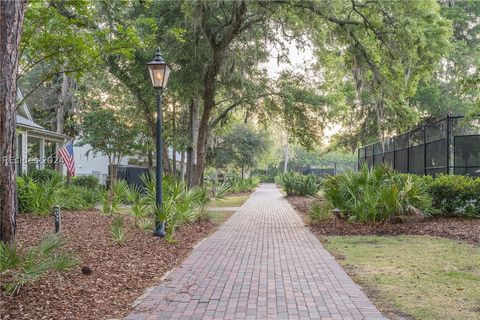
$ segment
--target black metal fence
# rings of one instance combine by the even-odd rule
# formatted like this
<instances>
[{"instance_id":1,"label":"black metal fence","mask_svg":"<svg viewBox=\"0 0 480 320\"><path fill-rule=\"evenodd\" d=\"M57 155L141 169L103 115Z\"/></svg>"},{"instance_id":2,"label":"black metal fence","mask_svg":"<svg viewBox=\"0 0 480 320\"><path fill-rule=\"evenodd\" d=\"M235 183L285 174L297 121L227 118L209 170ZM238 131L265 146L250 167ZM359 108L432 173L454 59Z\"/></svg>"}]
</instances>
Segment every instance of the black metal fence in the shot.
<instances>
[{"instance_id":1,"label":"black metal fence","mask_svg":"<svg viewBox=\"0 0 480 320\"><path fill-rule=\"evenodd\" d=\"M313 175L323 177L333 176L343 172L347 170L355 170L357 166L355 159L350 160L332 161L322 161L321 163L314 166L305 166L295 167L291 169L294 171L300 173L304 175Z\"/></svg>"},{"instance_id":2,"label":"black metal fence","mask_svg":"<svg viewBox=\"0 0 480 320\"><path fill-rule=\"evenodd\" d=\"M423 175L435 175L441 173L480 176L480 118L466 119L462 116L447 116L446 118L432 123L427 124L394 137L358 148L358 163L359 167L365 164L370 167L382 163L388 163L399 172Z\"/></svg>"}]
</instances>

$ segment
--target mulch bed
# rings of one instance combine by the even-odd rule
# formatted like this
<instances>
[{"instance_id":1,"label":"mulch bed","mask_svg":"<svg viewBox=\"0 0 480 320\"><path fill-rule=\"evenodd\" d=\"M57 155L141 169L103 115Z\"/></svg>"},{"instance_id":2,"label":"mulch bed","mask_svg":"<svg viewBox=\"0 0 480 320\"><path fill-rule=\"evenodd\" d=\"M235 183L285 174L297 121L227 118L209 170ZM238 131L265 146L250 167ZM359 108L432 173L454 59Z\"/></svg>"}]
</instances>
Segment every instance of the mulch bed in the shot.
<instances>
[{"instance_id":1,"label":"mulch bed","mask_svg":"<svg viewBox=\"0 0 480 320\"><path fill-rule=\"evenodd\" d=\"M346 235L399 235L403 234L410 235L428 235L466 241L475 244L480 244L480 219L448 218L412 219L399 223L366 224L362 223L350 223L338 218L333 218L323 221L314 223L309 221L308 214L311 203L316 200L314 198L298 197L286 197L291 205L301 214L312 230L317 236Z\"/></svg>"},{"instance_id":2,"label":"mulch bed","mask_svg":"<svg viewBox=\"0 0 480 320\"><path fill-rule=\"evenodd\" d=\"M213 222L201 222L184 225L177 229L175 235L176 243L169 243L162 239L153 236L151 232L142 231L134 227L132 221L126 221L126 243L122 246L116 245L109 234L109 225L112 217L103 216L98 212L66 212L62 214L62 232L67 240L66 250L73 253L82 262L70 272L52 274L34 283L26 285L15 298L0 292L0 319L103 319L120 318L128 313L134 301L143 294L146 288L158 284L163 274L183 261L198 241L205 237L217 227ZM39 217L28 215L19 215L17 221L18 227L17 240L23 247L37 244L44 235L54 230L53 217ZM82 273L82 268L86 266L93 272L88 275Z\"/></svg>"}]
</instances>

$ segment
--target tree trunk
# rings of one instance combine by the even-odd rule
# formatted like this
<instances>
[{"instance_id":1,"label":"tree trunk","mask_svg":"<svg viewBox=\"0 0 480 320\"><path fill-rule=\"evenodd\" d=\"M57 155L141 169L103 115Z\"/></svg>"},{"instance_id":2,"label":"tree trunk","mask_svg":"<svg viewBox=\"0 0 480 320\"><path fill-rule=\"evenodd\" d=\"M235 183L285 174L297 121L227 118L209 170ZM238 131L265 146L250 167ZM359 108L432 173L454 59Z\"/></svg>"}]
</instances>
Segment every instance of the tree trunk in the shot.
<instances>
[{"instance_id":1,"label":"tree trunk","mask_svg":"<svg viewBox=\"0 0 480 320\"><path fill-rule=\"evenodd\" d=\"M173 176L177 177L177 161L176 152L178 152L174 149L176 148L172 148L172 170Z\"/></svg>"},{"instance_id":2,"label":"tree trunk","mask_svg":"<svg viewBox=\"0 0 480 320\"><path fill-rule=\"evenodd\" d=\"M285 152L284 169L284 173L288 173L288 169L289 155L289 148L288 137L287 140L285 148Z\"/></svg>"},{"instance_id":3,"label":"tree trunk","mask_svg":"<svg viewBox=\"0 0 480 320\"><path fill-rule=\"evenodd\" d=\"M186 152L184 151L181 152L180 167L180 179L183 183L185 180L185 158Z\"/></svg>"},{"instance_id":4,"label":"tree trunk","mask_svg":"<svg viewBox=\"0 0 480 320\"><path fill-rule=\"evenodd\" d=\"M228 24L215 30L211 29L208 25L208 11L205 6L205 3L201 4L203 16L202 17L202 28L209 41L211 49L211 59L208 63L203 80L203 111L200 122L197 141L196 164L193 179L193 185L202 185L206 159L206 149L209 127L210 116L215 105L214 101L216 90L216 79L224 60L225 53L232 42L240 33L246 29L248 25L244 25L247 11L247 1L233 2L230 20Z\"/></svg>"},{"instance_id":5,"label":"tree trunk","mask_svg":"<svg viewBox=\"0 0 480 320\"><path fill-rule=\"evenodd\" d=\"M196 162L196 166L193 178L193 185L199 185L203 184L202 176L205 168L206 154L206 148L210 117L215 103L214 102L216 87L216 77L219 71L219 69L222 63L222 53L218 51L213 51L213 57L207 69L204 79L204 87L203 100L204 106L202 115L199 126L197 142Z\"/></svg>"},{"instance_id":6,"label":"tree trunk","mask_svg":"<svg viewBox=\"0 0 480 320\"><path fill-rule=\"evenodd\" d=\"M16 82L16 78L18 67L19 47L26 5L26 1L14 0L1 0L0 5L0 122L0 236L0 241L14 245L16 226L16 193L15 164L13 160L15 159L15 142L16 134L15 130L16 120L16 99L17 93Z\"/></svg>"},{"instance_id":7,"label":"tree trunk","mask_svg":"<svg viewBox=\"0 0 480 320\"><path fill-rule=\"evenodd\" d=\"M190 144L187 150L187 158L186 179L188 182L189 186L193 186L193 177L195 169L196 155L197 148L198 128L198 115L199 109L198 98L194 97L191 101L189 105L189 126L188 124L189 131L188 136L189 134L189 140Z\"/></svg>"},{"instance_id":8,"label":"tree trunk","mask_svg":"<svg viewBox=\"0 0 480 320\"><path fill-rule=\"evenodd\" d=\"M153 171L153 154L151 150L148 150L147 154L148 162L148 167L149 171Z\"/></svg>"},{"instance_id":9,"label":"tree trunk","mask_svg":"<svg viewBox=\"0 0 480 320\"><path fill-rule=\"evenodd\" d=\"M62 82L61 93L58 100L58 105L56 119L56 132L61 134L65 133L64 132L65 107L67 103L68 99L67 97L69 88L69 82L68 77L64 72L61 74L62 78Z\"/></svg>"},{"instance_id":10,"label":"tree trunk","mask_svg":"<svg viewBox=\"0 0 480 320\"><path fill-rule=\"evenodd\" d=\"M164 142L163 147L163 155L162 159L163 163L163 170L164 174L172 174L172 167L169 158L168 152L168 148L166 144Z\"/></svg>"},{"instance_id":11,"label":"tree trunk","mask_svg":"<svg viewBox=\"0 0 480 320\"><path fill-rule=\"evenodd\" d=\"M173 135L172 144L172 152L173 172L173 176L176 177L177 175L177 162L175 145L176 129L176 125L175 120L176 122L176 112L175 103L173 103L172 122L172 131Z\"/></svg>"}]
</instances>

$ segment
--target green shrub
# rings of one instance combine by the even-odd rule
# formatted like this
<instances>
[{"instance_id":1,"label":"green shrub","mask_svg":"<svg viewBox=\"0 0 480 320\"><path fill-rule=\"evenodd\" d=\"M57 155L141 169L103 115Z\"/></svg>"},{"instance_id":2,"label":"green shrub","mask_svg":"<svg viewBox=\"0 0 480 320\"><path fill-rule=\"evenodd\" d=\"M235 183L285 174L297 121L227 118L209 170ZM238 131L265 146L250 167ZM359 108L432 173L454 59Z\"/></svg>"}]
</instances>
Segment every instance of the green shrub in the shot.
<instances>
[{"instance_id":1,"label":"green shrub","mask_svg":"<svg viewBox=\"0 0 480 320\"><path fill-rule=\"evenodd\" d=\"M61 253L60 250L64 245L63 239L57 235L45 237L39 245L31 247L27 250L14 246L13 247L3 242L0 242L0 287L9 293L13 295L18 293L24 285L34 282L44 276L51 271L65 271L70 269L78 263L72 255Z\"/></svg>"},{"instance_id":2,"label":"green shrub","mask_svg":"<svg viewBox=\"0 0 480 320\"><path fill-rule=\"evenodd\" d=\"M287 194L289 196L297 195L302 196L313 196L319 192L322 186L322 179L318 177L314 176L307 175L303 175L296 173L288 173L280 176L281 184L284 190Z\"/></svg>"},{"instance_id":3,"label":"green shrub","mask_svg":"<svg viewBox=\"0 0 480 320\"><path fill-rule=\"evenodd\" d=\"M326 199L332 203L332 205L340 209L340 216L350 221L367 222L379 222L388 220L394 216L398 216L410 214L425 215L430 213L432 200L427 190L427 186L423 179L414 177L410 175L399 174L387 166L378 166L369 170L365 165L360 171L347 171L340 175L331 177L326 181L324 190Z\"/></svg>"},{"instance_id":4,"label":"green shrub","mask_svg":"<svg viewBox=\"0 0 480 320\"><path fill-rule=\"evenodd\" d=\"M454 175L446 175L442 174L437 176L434 180L428 183L428 190L432 197L433 201L433 205L436 209L436 215L449 216L480 217L480 178L474 178L466 176Z\"/></svg>"},{"instance_id":5,"label":"green shrub","mask_svg":"<svg viewBox=\"0 0 480 320\"><path fill-rule=\"evenodd\" d=\"M63 209L72 211L83 210L90 210L95 208L96 204L100 202L101 198L100 192L96 189L92 189L87 187L75 186L74 185L60 189L58 194L59 204Z\"/></svg>"},{"instance_id":6,"label":"green shrub","mask_svg":"<svg viewBox=\"0 0 480 320\"><path fill-rule=\"evenodd\" d=\"M58 172L51 169L31 169L33 170L29 170L28 175L34 182L39 183L43 183L51 180L55 177L61 177L61 176Z\"/></svg>"},{"instance_id":7,"label":"green shrub","mask_svg":"<svg viewBox=\"0 0 480 320\"><path fill-rule=\"evenodd\" d=\"M230 185L230 192L235 193L246 192L250 192L254 190L258 185L260 182L258 178L247 178L243 179L234 177L234 178L229 179L228 182Z\"/></svg>"},{"instance_id":8,"label":"green shrub","mask_svg":"<svg viewBox=\"0 0 480 320\"><path fill-rule=\"evenodd\" d=\"M223 182L223 183L212 184L210 188L212 196L216 199L220 199L224 197L231 189L231 185L227 182Z\"/></svg>"},{"instance_id":9,"label":"green shrub","mask_svg":"<svg viewBox=\"0 0 480 320\"><path fill-rule=\"evenodd\" d=\"M259 175L258 178L261 183L274 183L275 181L275 176L273 175Z\"/></svg>"},{"instance_id":10,"label":"green shrub","mask_svg":"<svg viewBox=\"0 0 480 320\"><path fill-rule=\"evenodd\" d=\"M57 205L60 201L59 191L60 191L64 184L63 179L60 175L56 174L51 177L51 179L41 182L36 182L29 176L17 177L17 189L19 212L32 213L38 215L46 215L50 213L55 205Z\"/></svg>"},{"instance_id":11,"label":"green shrub","mask_svg":"<svg viewBox=\"0 0 480 320\"><path fill-rule=\"evenodd\" d=\"M334 208L332 204L328 201L315 201L312 205L309 212L309 215L312 222L316 222L326 220L331 218L332 216L332 211Z\"/></svg>"},{"instance_id":12,"label":"green shrub","mask_svg":"<svg viewBox=\"0 0 480 320\"><path fill-rule=\"evenodd\" d=\"M35 180L30 176L17 177L17 188L19 211L23 213L31 213L37 215L46 215L50 213L55 205L60 205L63 209L70 210L82 210L93 209L100 199L98 190L84 187L74 186L66 186L63 177L56 173L47 178Z\"/></svg>"},{"instance_id":13,"label":"green shrub","mask_svg":"<svg viewBox=\"0 0 480 320\"><path fill-rule=\"evenodd\" d=\"M284 187L283 180L283 174L275 176L274 181L277 185L283 188Z\"/></svg>"},{"instance_id":14,"label":"green shrub","mask_svg":"<svg viewBox=\"0 0 480 320\"><path fill-rule=\"evenodd\" d=\"M99 181L98 180L95 176L87 175L83 175L81 176L77 176L73 177L72 182L73 185L84 187L92 189L96 189L99 185Z\"/></svg>"}]
</instances>

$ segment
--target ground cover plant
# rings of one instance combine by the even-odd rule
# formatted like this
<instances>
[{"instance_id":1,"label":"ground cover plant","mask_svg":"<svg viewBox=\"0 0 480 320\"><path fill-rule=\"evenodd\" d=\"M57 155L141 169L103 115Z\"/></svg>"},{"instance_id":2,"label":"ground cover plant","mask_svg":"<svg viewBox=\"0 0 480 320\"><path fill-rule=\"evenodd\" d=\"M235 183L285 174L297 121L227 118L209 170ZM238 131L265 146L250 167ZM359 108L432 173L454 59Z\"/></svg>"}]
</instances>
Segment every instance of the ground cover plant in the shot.
<instances>
[{"instance_id":1,"label":"ground cover plant","mask_svg":"<svg viewBox=\"0 0 480 320\"><path fill-rule=\"evenodd\" d=\"M65 243L60 235L49 235L42 240L38 245L27 248L16 246L11 246L0 241L0 287L7 293L13 296L18 294L23 287L36 281L47 275L50 272L55 271L59 272L68 270L73 268L77 262L72 254L64 253L60 251Z\"/></svg>"},{"instance_id":2,"label":"ground cover plant","mask_svg":"<svg viewBox=\"0 0 480 320\"><path fill-rule=\"evenodd\" d=\"M324 243L327 249L335 255L340 263L354 279L365 288L369 296L386 314L392 318L437 319L478 319L480 315L478 307L478 298L480 294L480 247L452 240L425 236L404 236L390 237L368 236L349 236L347 237L330 237L324 238Z\"/></svg>"},{"instance_id":3,"label":"ground cover plant","mask_svg":"<svg viewBox=\"0 0 480 320\"><path fill-rule=\"evenodd\" d=\"M326 201L330 201L332 205L340 210L340 217L352 222L383 222L393 218L409 215L414 215L425 216L431 214L432 202L431 197L427 189L427 184L421 179L415 178L409 175L399 174L387 166L377 166L370 169L364 166L358 171L347 171L339 175L331 177L325 182L324 192Z\"/></svg>"}]
</instances>

